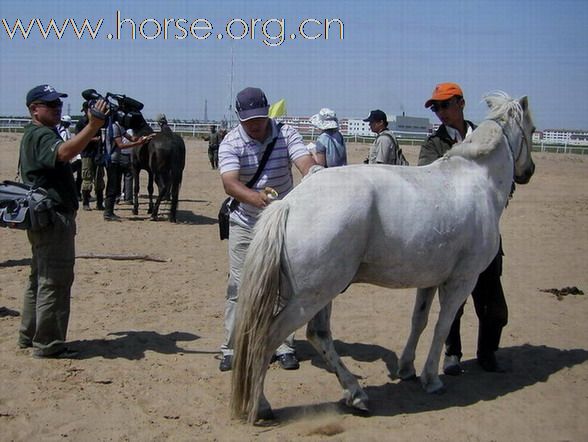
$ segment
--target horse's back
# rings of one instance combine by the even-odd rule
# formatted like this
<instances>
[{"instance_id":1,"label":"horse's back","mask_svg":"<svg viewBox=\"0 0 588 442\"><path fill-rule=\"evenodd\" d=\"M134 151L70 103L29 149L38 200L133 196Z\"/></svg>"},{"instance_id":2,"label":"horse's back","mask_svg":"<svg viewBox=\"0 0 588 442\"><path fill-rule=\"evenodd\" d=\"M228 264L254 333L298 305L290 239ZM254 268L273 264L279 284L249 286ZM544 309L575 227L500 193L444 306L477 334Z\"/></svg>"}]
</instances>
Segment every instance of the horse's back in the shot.
<instances>
[{"instance_id":1,"label":"horse's back","mask_svg":"<svg viewBox=\"0 0 588 442\"><path fill-rule=\"evenodd\" d=\"M150 142L150 149L151 163L156 166L157 169L168 169L183 170L185 166L185 160L186 152L184 140L180 135L173 133L170 128L169 130L158 133Z\"/></svg>"}]
</instances>

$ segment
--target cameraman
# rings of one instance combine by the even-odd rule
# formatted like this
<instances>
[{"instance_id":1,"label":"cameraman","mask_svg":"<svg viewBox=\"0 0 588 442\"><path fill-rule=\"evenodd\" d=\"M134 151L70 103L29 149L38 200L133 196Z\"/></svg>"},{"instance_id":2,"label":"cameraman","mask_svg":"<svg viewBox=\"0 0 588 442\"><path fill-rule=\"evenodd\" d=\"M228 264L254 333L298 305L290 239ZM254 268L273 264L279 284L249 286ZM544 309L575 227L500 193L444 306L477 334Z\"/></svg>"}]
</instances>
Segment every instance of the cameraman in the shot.
<instances>
[{"instance_id":1,"label":"cameraman","mask_svg":"<svg viewBox=\"0 0 588 442\"><path fill-rule=\"evenodd\" d=\"M32 251L30 273L24 295L21 324L19 329L18 346L23 349L33 347L33 356L39 358L76 358L76 353L66 348L65 343L70 312L71 288L74 278L76 220L78 205L74 180L69 161L83 151L95 132L103 125L109 111L106 102L100 100L95 104L87 126L74 137L64 142L54 129L60 121L63 103L60 99L68 95L58 92L48 84L33 87L26 95L26 105L31 116L31 123L25 126L19 150L19 170L23 183L37 185L46 189L54 203L55 213L53 224L39 230L28 230L27 235Z\"/></svg>"},{"instance_id":2,"label":"cameraman","mask_svg":"<svg viewBox=\"0 0 588 442\"><path fill-rule=\"evenodd\" d=\"M85 149L81 154L82 160L82 185L81 189L82 197L82 208L87 211L91 210L90 205L90 197L93 185L95 190L96 198L96 210L104 210L103 200L103 193L105 188L104 175L104 160L103 143L101 130L99 127ZM89 106L87 100L82 106L83 117L77 122L74 133L78 134L87 126L90 117Z\"/></svg>"},{"instance_id":3,"label":"cameraman","mask_svg":"<svg viewBox=\"0 0 588 442\"><path fill-rule=\"evenodd\" d=\"M114 213L114 208L116 200L121 192L121 181L124 164L122 164L124 160L121 154L121 149L128 149L148 143L155 134L139 137L129 135L119 122L115 121L107 130L107 151L109 158L107 165L107 177L106 198L104 216L104 220L109 221L121 221L120 217ZM122 139L126 139L126 144Z\"/></svg>"}]
</instances>

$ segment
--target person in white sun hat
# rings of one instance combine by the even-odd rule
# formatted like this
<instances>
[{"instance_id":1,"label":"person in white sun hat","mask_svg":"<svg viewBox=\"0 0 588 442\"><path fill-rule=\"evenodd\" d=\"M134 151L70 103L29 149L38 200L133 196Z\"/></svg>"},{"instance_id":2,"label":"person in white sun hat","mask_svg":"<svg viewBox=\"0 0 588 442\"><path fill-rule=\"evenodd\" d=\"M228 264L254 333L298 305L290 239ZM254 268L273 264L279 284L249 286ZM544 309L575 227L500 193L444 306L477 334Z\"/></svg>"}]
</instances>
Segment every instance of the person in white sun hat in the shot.
<instances>
[{"instance_id":1,"label":"person in white sun hat","mask_svg":"<svg viewBox=\"0 0 588 442\"><path fill-rule=\"evenodd\" d=\"M310 118L310 123L314 126L322 131L315 143L313 155L317 163L325 167L334 167L347 165L347 157L345 141L339 130L339 125L338 120L334 111L328 108L322 108L319 112Z\"/></svg>"}]
</instances>

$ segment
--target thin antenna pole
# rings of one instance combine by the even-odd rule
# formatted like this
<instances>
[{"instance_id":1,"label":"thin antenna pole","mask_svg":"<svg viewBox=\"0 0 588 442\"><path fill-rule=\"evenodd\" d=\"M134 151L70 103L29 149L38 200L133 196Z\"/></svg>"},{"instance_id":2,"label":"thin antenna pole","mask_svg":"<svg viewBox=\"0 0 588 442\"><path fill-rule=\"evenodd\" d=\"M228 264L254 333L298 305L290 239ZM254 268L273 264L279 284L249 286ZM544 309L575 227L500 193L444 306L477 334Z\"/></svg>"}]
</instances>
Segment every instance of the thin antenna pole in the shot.
<instances>
[{"instance_id":1,"label":"thin antenna pole","mask_svg":"<svg viewBox=\"0 0 588 442\"><path fill-rule=\"evenodd\" d=\"M233 103L234 95L233 89L234 77L234 56L233 47L231 44L231 59L230 82L230 86L229 109L229 127L230 129L233 125L233 115L234 115L232 103Z\"/></svg>"}]
</instances>

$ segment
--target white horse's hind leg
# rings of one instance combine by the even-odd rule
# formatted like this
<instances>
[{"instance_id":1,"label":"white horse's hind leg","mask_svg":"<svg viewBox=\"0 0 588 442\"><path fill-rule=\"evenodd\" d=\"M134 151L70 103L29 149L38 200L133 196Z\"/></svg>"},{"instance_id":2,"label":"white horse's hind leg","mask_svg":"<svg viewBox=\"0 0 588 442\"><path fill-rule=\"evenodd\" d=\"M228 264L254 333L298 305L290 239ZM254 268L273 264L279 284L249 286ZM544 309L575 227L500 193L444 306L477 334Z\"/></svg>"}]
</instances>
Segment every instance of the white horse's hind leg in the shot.
<instances>
[{"instance_id":1,"label":"white horse's hind leg","mask_svg":"<svg viewBox=\"0 0 588 442\"><path fill-rule=\"evenodd\" d=\"M323 358L331 370L335 372L344 391L344 397L347 405L362 411L368 411L368 398L366 394L360 386L356 378L346 367L335 350L330 329L331 301L329 304L316 314L308 323L306 333L307 338L312 345Z\"/></svg>"},{"instance_id":2,"label":"white horse's hind leg","mask_svg":"<svg viewBox=\"0 0 588 442\"><path fill-rule=\"evenodd\" d=\"M431 345L427 359L420 377L421 384L425 390L429 393L437 392L443 388L443 384L438 375L439 363L442 349L457 311L474 287L477 277L470 281L466 280L455 280L447 281L439 287L439 293L440 311Z\"/></svg>"},{"instance_id":3,"label":"white horse's hind leg","mask_svg":"<svg viewBox=\"0 0 588 442\"><path fill-rule=\"evenodd\" d=\"M419 339L427 324L430 308L437 287L431 287L429 288L421 288L417 290L411 325L411 331L405 347L399 361L398 373L399 378L406 380L411 379L416 377L416 373L414 363L416 349Z\"/></svg>"}]
</instances>

